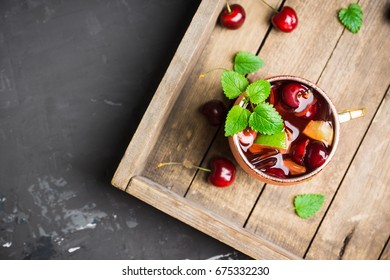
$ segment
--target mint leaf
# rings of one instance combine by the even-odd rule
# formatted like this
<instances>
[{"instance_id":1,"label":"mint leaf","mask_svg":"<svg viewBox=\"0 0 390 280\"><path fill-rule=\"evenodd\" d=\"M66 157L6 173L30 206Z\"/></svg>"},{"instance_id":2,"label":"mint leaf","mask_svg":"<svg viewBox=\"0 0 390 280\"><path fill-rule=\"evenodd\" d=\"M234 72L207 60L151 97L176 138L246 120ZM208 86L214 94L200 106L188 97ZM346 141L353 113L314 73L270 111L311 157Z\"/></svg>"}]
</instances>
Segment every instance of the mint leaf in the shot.
<instances>
[{"instance_id":1,"label":"mint leaf","mask_svg":"<svg viewBox=\"0 0 390 280\"><path fill-rule=\"evenodd\" d=\"M239 73L243 75L249 74L254 72L261 68L264 64L263 60L261 59L257 56L249 52L241 51L236 54L234 62L234 70Z\"/></svg>"},{"instance_id":2,"label":"mint leaf","mask_svg":"<svg viewBox=\"0 0 390 280\"><path fill-rule=\"evenodd\" d=\"M230 110L228 113L227 118L225 124L225 136L232 136L237 133L245 129L248 125L248 119L251 113L249 110L238 105L234 105Z\"/></svg>"},{"instance_id":3,"label":"mint leaf","mask_svg":"<svg viewBox=\"0 0 390 280\"><path fill-rule=\"evenodd\" d=\"M282 131L284 124L282 118L272 105L268 103L264 102L257 105L252 113L249 118L249 124L252 129L263 134L270 135Z\"/></svg>"},{"instance_id":4,"label":"mint leaf","mask_svg":"<svg viewBox=\"0 0 390 280\"><path fill-rule=\"evenodd\" d=\"M270 93L271 89L271 85L269 81L263 80L259 80L249 85L246 89L246 93L247 93L249 97L251 102L255 104L258 104L265 101L268 97Z\"/></svg>"},{"instance_id":5,"label":"mint leaf","mask_svg":"<svg viewBox=\"0 0 390 280\"><path fill-rule=\"evenodd\" d=\"M363 19L363 13L362 9L360 5L355 3L353 3L348 6L348 8L343 8L339 11L338 15L339 19L344 26L350 31L353 33L357 33L360 29L362 25Z\"/></svg>"},{"instance_id":6,"label":"mint leaf","mask_svg":"<svg viewBox=\"0 0 390 280\"><path fill-rule=\"evenodd\" d=\"M325 196L321 194L302 194L300 195L296 195L294 199L294 202L295 210L298 216L304 219L306 219L311 217L320 210L325 200Z\"/></svg>"},{"instance_id":7,"label":"mint leaf","mask_svg":"<svg viewBox=\"0 0 390 280\"><path fill-rule=\"evenodd\" d=\"M247 79L242 75L236 72L230 70L226 70L222 72L221 78L221 82L224 93L226 97L230 99L234 99L238 97L240 94L244 92L249 83Z\"/></svg>"}]
</instances>

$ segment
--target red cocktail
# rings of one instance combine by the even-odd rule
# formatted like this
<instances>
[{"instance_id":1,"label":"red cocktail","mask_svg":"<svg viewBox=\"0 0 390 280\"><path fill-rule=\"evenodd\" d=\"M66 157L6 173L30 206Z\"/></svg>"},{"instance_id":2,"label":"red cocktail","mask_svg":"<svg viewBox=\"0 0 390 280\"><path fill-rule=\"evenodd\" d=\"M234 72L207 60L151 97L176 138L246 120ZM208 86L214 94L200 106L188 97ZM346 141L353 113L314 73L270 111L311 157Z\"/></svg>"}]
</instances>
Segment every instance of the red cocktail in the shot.
<instances>
[{"instance_id":1,"label":"red cocktail","mask_svg":"<svg viewBox=\"0 0 390 280\"><path fill-rule=\"evenodd\" d=\"M230 146L237 161L246 172L263 181L276 184L290 184L297 183L312 177L320 171L331 159L337 146L339 134L339 123L337 111L327 95L313 83L301 78L290 76L279 76L267 79L271 84L271 93L267 101L272 104L282 117L284 121L284 129L279 133L270 136L257 133L249 128L229 138ZM235 102L241 106L247 106L241 97Z\"/></svg>"}]
</instances>

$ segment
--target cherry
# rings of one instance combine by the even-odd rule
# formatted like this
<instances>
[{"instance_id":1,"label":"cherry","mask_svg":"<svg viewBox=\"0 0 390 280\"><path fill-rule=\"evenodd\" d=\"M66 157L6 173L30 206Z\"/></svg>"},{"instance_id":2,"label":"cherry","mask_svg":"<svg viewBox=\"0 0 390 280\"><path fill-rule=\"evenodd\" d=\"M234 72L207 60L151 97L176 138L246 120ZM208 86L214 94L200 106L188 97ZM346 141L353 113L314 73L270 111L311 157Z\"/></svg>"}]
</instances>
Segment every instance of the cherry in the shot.
<instances>
[{"instance_id":1,"label":"cherry","mask_svg":"<svg viewBox=\"0 0 390 280\"><path fill-rule=\"evenodd\" d=\"M247 146L252 145L257 136L257 132L253 130L249 127L248 127L242 131L237 134L239 135L237 135L240 142L242 144Z\"/></svg>"},{"instance_id":2,"label":"cherry","mask_svg":"<svg viewBox=\"0 0 390 280\"><path fill-rule=\"evenodd\" d=\"M236 168L234 164L229 160L225 158L221 157L216 157L211 160L211 172L208 178L208 181L215 186L220 187L226 187L230 185L234 182L236 175Z\"/></svg>"},{"instance_id":3,"label":"cherry","mask_svg":"<svg viewBox=\"0 0 390 280\"><path fill-rule=\"evenodd\" d=\"M285 104L295 109L297 109L300 105L300 100L303 96L304 99L306 97L305 93L309 90L303 85L294 81L283 86L281 94L282 99Z\"/></svg>"},{"instance_id":4,"label":"cherry","mask_svg":"<svg viewBox=\"0 0 390 280\"><path fill-rule=\"evenodd\" d=\"M304 165L304 160L306 152L307 146L308 145L310 140L306 138L300 140L293 146L291 154L291 159L296 163L300 165Z\"/></svg>"},{"instance_id":5,"label":"cherry","mask_svg":"<svg viewBox=\"0 0 390 280\"><path fill-rule=\"evenodd\" d=\"M287 176L283 170L283 169L275 167L271 167L273 168L269 168L264 171L269 175L273 176L274 177L282 178L286 178Z\"/></svg>"},{"instance_id":6,"label":"cherry","mask_svg":"<svg viewBox=\"0 0 390 280\"><path fill-rule=\"evenodd\" d=\"M298 18L296 13L294 9L288 6L284 6L277 14L272 17L272 22L274 26L278 29L283 32L290 32L294 30L297 26L298 22Z\"/></svg>"},{"instance_id":7,"label":"cherry","mask_svg":"<svg viewBox=\"0 0 390 280\"><path fill-rule=\"evenodd\" d=\"M216 187L226 187L230 185L235 181L236 175L236 168L234 164L229 160L223 157L216 157L211 160L211 169L193 165L193 164L187 161L181 162L163 162L158 164L157 167L158 168L169 165L181 165L186 168L191 169L196 169L211 173L209 174L208 181Z\"/></svg>"},{"instance_id":8,"label":"cherry","mask_svg":"<svg viewBox=\"0 0 390 280\"><path fill-rule=\"evenodd\" d=\"M217 126L223 124L227 114L227 110L223 102L219 100L211 100L207 102L200 108L200 112L204 115L205 115L211 125Z\"/></svg>"},{"instance_id":9,"label":"cherry","mask_svg":"<svg viewBox=\"0 0 390 280\"><path fill-rule=\"evenodd\" d=\"M329 155L329 154L325 146L322 142L318 141L314 141L307 146L307 150L305 160L306 164L310 169L314 169L319 167L324 164Z\"/></svg>"},{"instance_id":10,"label":"cherry","mask_svg":"<svg viewBox=\"0 0 390 280\"><path fill-rule=\"evenodd\" d=\"M222 11L219 18L220 22L221 25L229 29L237 29L241 27L245 21L246 15L244 8L241 5L237 4L230 5L226 2L226 6Z\"/></svg>"}]
</instances>

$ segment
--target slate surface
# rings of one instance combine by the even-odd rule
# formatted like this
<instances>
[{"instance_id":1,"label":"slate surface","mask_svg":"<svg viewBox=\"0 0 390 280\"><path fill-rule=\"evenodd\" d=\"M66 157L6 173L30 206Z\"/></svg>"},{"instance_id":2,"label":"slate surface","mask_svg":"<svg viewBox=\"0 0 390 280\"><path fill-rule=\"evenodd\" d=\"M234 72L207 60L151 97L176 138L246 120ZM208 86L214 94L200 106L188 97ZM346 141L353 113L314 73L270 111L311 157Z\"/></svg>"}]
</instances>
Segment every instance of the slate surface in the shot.
<instances>
[{"instance_id":1,"label":"slate surface","mask_svg":"<svg viewBox=\"0 0 390 280\"><path fill-rule=\"evenodd\" d=\"M200 1L162 0L137 1L133 0L108 1L88 0L79 1L43 0L1 0L0 6L0 259L231 259L248 258L233 249L197 231L111 186L110 181L119 162Z\"/></svg>"}]
</instances>

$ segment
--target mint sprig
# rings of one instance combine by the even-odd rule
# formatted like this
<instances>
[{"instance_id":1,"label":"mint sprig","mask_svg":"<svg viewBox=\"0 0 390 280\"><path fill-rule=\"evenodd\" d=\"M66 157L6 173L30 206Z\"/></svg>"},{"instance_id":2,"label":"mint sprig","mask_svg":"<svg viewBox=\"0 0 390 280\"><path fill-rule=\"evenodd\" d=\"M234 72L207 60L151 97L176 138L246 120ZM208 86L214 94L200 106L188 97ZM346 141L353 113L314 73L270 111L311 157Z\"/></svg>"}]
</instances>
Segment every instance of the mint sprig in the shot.
<instances>
[{"instance_id":1,"label":"mint sprig","mask_svg":"<svg viewBox=\"0 0 390 280\"><path fill-rule=\"evenodd\" d=\"M315 215L321 208L324 203L325 199L325 196L321 194L299 194L301 195L296 195L294 199L294 203L295 211L300 218L306 219L311 217Z\"/></svg>"},{"instance_id":2,"label":"mint sprig","mask_svg":"<svg viewBox=\"0 0 390 280\"><path fill-rule=\"evenodd\" d=\"M281 117L271 104L264 102L269 97L271 90L271 84L266 80L258 80L251 84L244 75L258 70L263 64L262 60L255 55L247 52L240 52L235 56L234 67L234 71L230 70L223 71L221 75L221 83L225 96L230 99L234 99L242 95L244 96L244 102L252 111L238 105L233 106L227 115L225 126L225 136L232 136L243 130L249 126L254 130L265 135L271 135L282 131L285 126Z\"/></svg>"},{"instance_id":3,"label":"mint sprig","mask_svg":"<svg viewBox=\"0 0 390 280\"><path fill-rule=\"evenodd\" d=\"M338 13L338 17L341 23L350 31L355 34L359 31L362 25L363 21L363 11L360 5L355 3L353 3L348 6L348 8L342 8Z\"/></svg>"}]
</instances>

